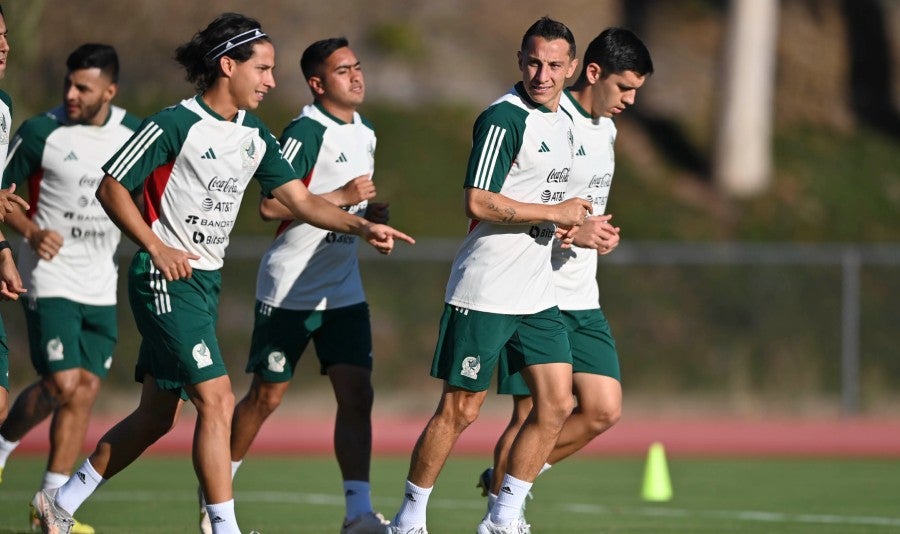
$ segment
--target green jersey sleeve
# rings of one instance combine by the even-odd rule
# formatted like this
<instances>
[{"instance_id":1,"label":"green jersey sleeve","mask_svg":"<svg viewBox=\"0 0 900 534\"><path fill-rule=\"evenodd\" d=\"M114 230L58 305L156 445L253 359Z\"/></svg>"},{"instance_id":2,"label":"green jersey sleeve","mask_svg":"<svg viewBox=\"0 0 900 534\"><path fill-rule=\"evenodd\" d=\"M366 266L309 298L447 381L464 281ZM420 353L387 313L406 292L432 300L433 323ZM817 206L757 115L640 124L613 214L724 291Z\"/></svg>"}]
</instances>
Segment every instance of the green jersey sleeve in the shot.
<instances>
[{"instance_id":1,"label":"green jersey sleeve","mask_svg":"<svg viewBox=\"0 0 900 534\"><path fill-rule=\"evenodd\" d=\"M251 125L259 131L260 137L266 145L265 154L254 176L260 184L263 196L271 196L271 191L297 177L297 175L283 156L281 147L275 137L259 119L252 117L255 122Z\"/></svg>"},{"instance_id":2,"label":"green jersey sleeve","mask_svg":"<svg viewBox=\"0 0 900 534\"><path fill-rule=\"evenodd\" d=\"M18 186L41 168L44 147L49 134L59 126L58 122L49 115L44 114L32 118L24 122L17 131L11 143L6 166L3 172L2 187L7 188L14 183Z\"/></svg>"},{"instance_id":3,"label":"green jersey sleeve","mask_svg":"<svg viewBox=\"0 0 900 534\"><path fill-rule=\"evenodd\" d=\"M162 111L146 119L132 136L102 167L103 171L117 180L130 191L138 190L157 168L169 162L174 162L191 126L197 120L173 107Z\"/></svg>"},{"instance_id":4,"label":"green jersey sleeve","mask_svg":"<svg viewBox=\"0 0 900 534\"><path fill-rule=\"evenodd\" d=\"M527 111L509 103L501 102L490 107L477 118L473 130L473 145L467 167L465 186L499 192L521 147L524 134Z\"/></svg>"},{"instance_id":5,"label":"green jersey sleeve","mask_svg":"<svg viewBox=\"0 0 900 534\"><path fill-rule=\"evenodd\" d=\"M284 131L280 140L285 159L291 164L297 176L307 182L310 175L313 170L321 149L326 127L320 123L307 117L301 117L290 124Z\"/></svg>"}]
</instances>

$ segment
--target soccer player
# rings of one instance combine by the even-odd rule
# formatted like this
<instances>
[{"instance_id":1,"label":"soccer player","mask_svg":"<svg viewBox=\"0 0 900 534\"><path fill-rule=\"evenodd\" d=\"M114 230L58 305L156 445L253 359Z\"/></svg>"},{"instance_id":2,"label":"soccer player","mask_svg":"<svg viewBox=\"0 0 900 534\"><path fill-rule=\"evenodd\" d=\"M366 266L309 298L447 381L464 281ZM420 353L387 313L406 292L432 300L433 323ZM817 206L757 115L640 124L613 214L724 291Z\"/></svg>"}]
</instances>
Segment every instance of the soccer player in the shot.
<instances>
[{"instance_id":1,"label":"soccer player","mask_svg":"<svg viewBox=\"0 0 900 534\"><path fill-rule=\"evenodd\" d=\"M93 453L60 489L38 491L33 501L46 533L70 532L73 512L102 484L137 459L143 451L172 428L186 400L192 401L197 411L192 458L215 534L239 533L232 493L229 445L234 396L215 335L223 256L242 196L255 176L266 196L270 194L290 208L295 217L338 232L359 235L382 253L390 253L396 239L412 242L410 237L388 226L370 223L310 193L281 154L279 144L261 121L250 113L274 86L275 48L256 20L234 13L220 15L176 50L176 57L197 89L195 95L146 119L132 138L102 167L106 173L95 194L113 221L140 246L129 269L129 297L142 340L135 376L143 385L139 406L102 437ZM143 212L132 198L132 192L143 195Z\"/></svg>"},{"instance_id":2,"label":"soccer player","mask_svg":"<svg viewBox=\"0 0 900 534\"><path fill-rule=\"evenodd\" d=\"M532 24L523 37L517 60L523 79L477 118L465 181L465 209L472 224L452 265L431 374L445 382L437 409L414 446L402 506L389 527L391 533L426 533L426 504L437 478L461 432L477 418L501 350L509 351L512 370L521 372L534 393L534 409L511 446L508 472L503 482L505 490L490 515L478 527L478 533L519 533L519 509L573 407L571 351L552 285L550 264L551 242L557 232L567 242L592 207L586 199L566 198L566 185L574 154L572 120L558 105L564 84L576 68L574 36L564 24L545 17Z\"/></svg>"},{"instance_id":3,"label":"soccer player","mask_svg":"<svg viewBox=\"0 0 900 534\"><path fill-rule=\"evenodd\" d=\"M613 146L616 138L615 116L634 104L636 93L653 71L650 54L640 39L628 29L608 28L589 44L585 53L581 74L573 85L565 91L560 104L573 118L575 126L575 155L566 195L591 199L594 215L587 218L574 237L573 247L563 248L556 240L552 255L553 277L563 318L567 328L573 356L573 390L578 403L567 420L541 472L579 450L618 421L621 413L622 397L619 363L615 343L606 318L598 303L599 293L596 276L598 254L610 253L619 243L619 228L610 224L611 214L605 214L614 170ZM531 410L532 397L521 373L508 374L506 366L500 365L498 384L499 393L513 395L513 413L509 424L499 439L494 452L494 467L482 473L479 483L488 495L489 511L496 501L507 466L507 454L516 435Z\"/></svg>"},{"instance_id":4,"label":"soccer player","mask_svg":"<svg viewBox=\"0 0 900 534\"><path fill-rule=\"evenodd\" d=\"M372 509L369 479L372 434L371 413L374 393L371 382L372 344L369 311L360 277L355 236L323 230L294 219L290 211L276 199L264 198L259 206L263 219L282 221L275 240L262 258L257 280L255 324L247 369L254 376L247 395L236 405L232 424L231 447L232 470L237 469L266 418L280 405L301 355L312 338L323 375L329 376L337 403L334 437L335 454L343 477L346 511L342 534L383 533L387 522ZM332 38L314 42L304 52L299 64L315 101L287 126L280 140L285 155L311 191L355 214L375 222L387 221L387 204L368 202L376 193L373 180L376 137L372 126L356 112L366 96L362 66L345 38Z\"/></svg>"},{"instance_id":5,"label":"soccer player","mask_svg":"<svg viewBox=\"0 0 900 534\"><path fill-rule=\"evenodd\" d=\"M0 231L0 300L17 300L25 291L11 251L10 245ZM3 321L0 318L0 424L7 416L9 382L8 349ZM12 103L8 94L0 89L0 170L5 163L9 144L12 115ZM3 222L8 214L21 209L28 209L28 203L13 193L16 187L12 186L6 190L0 190L0 222ZM5 76L9 52L8 31L4 14L0 5L0 80ZM4 466L0 465L0 483Z\"/></svg>"},{"instance_id":6,"label":"soccer player","mask_svg":"<svg viewBox=\"0 0 900 534\"><path fill-rule=\"evenodd\" d=\"M110 367L117 336L116 302L117 268L114 256L121 234L93 195L104 174L100 167L137 130L140 120L112 103L118 88L119 62L115 49L109 45L88 43L78 47L67 57L62 104L24 122L15 135L3 178L4 184L28 184L33 198L31 211L10 213L6 221L24 237L17 261L24 283L31 291L24 301L32 364L41 377L18 395L7 419L0 428L0 466L29 431L51 415L50 449L41 489L58 488L68 479L81 450L93 405ZM88 534L94 530L77 522L72 532Z\"/></svg>"}]
</instances>

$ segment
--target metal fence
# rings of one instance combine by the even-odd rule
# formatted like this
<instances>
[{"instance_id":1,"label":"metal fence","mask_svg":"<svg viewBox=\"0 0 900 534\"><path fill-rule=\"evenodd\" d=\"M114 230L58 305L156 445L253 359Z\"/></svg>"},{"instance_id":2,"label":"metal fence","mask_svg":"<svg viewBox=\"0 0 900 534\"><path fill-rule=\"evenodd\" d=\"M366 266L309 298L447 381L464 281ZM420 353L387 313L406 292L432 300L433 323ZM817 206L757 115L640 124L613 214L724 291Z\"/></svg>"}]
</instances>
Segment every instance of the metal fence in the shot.
<instances>
[{"instance_id":1,"label":"metal fence","mask_svg":"<svg viewBox=\"0 0 900 534\"><path fill-rule=\"evenodd\" d=\"M627 394L655 394L654 407L683 395L712 393L715 402L778 401L789 410L807 399L824 400L845 414L865 413L885 399L897 403L895 386L900 380L900 329L896 329L896 304L900 299L900 245L761 243L687 243L627 241L613 253L602 257L598 273L602 301L619 346ZM401 244L387 258L362 245L360 254L365 285L371 308L376 356L376 389L383 392L415 391L428 385L427 376L449 265L460 241L453 239L425 239L412 246ZM270 239L240 236L232 240L225 263L219 322L220 342L236 388L240 389L252 327L256 266ZM120 341L110 379L111 386L130 384L139 338L125 296L124 276L120 276ZM3 303L2 314L9 335L12 390L32 380L21 309L16 304ZM320 380L313 356L300 363L309 366L294 390L327 390L327 381ZM123 274L134 245L124 245L120 255Z\"/></svg>"}]
</instances>

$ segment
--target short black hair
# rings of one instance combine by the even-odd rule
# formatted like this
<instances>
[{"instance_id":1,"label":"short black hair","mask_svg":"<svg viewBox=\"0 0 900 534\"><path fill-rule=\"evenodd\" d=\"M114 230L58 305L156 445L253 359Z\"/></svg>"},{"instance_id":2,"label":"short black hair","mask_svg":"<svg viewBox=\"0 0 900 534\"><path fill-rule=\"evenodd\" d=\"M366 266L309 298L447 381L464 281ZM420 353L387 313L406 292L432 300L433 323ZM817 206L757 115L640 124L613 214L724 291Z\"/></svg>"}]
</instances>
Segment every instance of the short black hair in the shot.
<instances>
[{"instance_id":1,"label":"short black hair","mask_svg":"<svg viewBox=\"0 0 900 534\"><path fill-rule=\"evenodd\" d=\"M348 40L344 37L336 37L317 41L308 46L304 51L301 57L300 66L302 73L307 81L313 76L317 75L317 70L336 50L349 46Z\"/></svg>"},{"instance_id":2,"label":"short black hair","mask_svg":"<svg viewBox=\"0 0 900 534\"><path fill-rule=\"evenodd\" d=\"M92 43L86 43L75 49L68 57L66 65L69 72L82 69L98 68L115 83L118 83L119 67L119 60L115 49L111 45Z\"/></svg>"},{"instance_id":3,"label":"short black hair","mask_svg":"<svg viewBox=\"0 0 900 534\"><path fill-rule=\"evenodd\" d=\"M606 29L593 40L588 46L585 53L580 79L586 77L586 68L591 63L595 63L601 67L601 77L606 79L609 75L616 74L631 70L641 76L653 74L653 64L648 50L642 41L630 30L616 27Z\"/></svg>"},{"instance_id":4,"label":"short black hair","mask_svg":"<svg viewBox=\"0 0 900 534\"><path fill-rule=\"evenodd\" d=\"M253 46L259 42L271 42L270 38L262 32L260 23L254 19L238 13L228 13L220 14L204 29L195 33L191 40L177 48L175 54L175 60L185 68L187 80L195 85L198 92L202 93L211 87L222 74L219 65L219 57L226 56L240 62L248 61L253 56ZM242 44L225 49L225 51L211 57L210 52L227 43L229 39L255 30L259 32L257 37L252 37Z\"/></svg>"},{"instance_id":5,"label":"short black hair","mask_svg":"<svg viewBox=\"0 0 900 534\"><path fill-rule=\"evenodd\" d=\"M547 40L564 39L569 45L569 57L573 59L576 55L576 45L574 36L570 29L564 24L545 16L530 26L523 36L520 51L525 52L530 37L541 37Z\"/></svg>"}]
</instances>

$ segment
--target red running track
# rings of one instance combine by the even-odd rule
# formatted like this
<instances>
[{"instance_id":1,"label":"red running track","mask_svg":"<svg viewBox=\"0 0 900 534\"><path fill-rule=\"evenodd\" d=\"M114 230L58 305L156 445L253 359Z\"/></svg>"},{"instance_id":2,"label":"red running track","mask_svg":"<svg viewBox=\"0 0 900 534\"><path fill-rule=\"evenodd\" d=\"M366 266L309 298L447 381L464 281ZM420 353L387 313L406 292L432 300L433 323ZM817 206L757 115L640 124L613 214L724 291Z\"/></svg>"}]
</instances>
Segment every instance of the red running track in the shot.
<instances>
[{"instance_id":1,"label":"red running track","mask_svg":"<svg viewBox=\"0 0 900 534\"><path fill-rule=\"evenodd\" d=\"M732 455L741 456L892 457L900 457L900 420L855 418L811 420L807 419L741 420L722 417L718 418L646 418L624 419L612 429L592 442L579 454L642 455L653 441L663 442L669 454L688 456ZM275 414L262 429L253 446L253 453L284 454L305 454L328 453L332 451L332 419L320 417L291 418ZM374 423L373 448L376 454L408 455L429 417L378 417ZM454 453L489 455L507 420L495 416L480 418L461 436ZM150 453L181 454L190 451L194 419L185 414L175 429L150 448ZM38 453L47 450L47 422L25 436L18 451ZM93 418L85 443L85 453L90 452L103 433L118 421L108 416Z\"/></svg>"}]
</instances>

